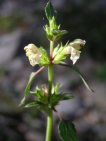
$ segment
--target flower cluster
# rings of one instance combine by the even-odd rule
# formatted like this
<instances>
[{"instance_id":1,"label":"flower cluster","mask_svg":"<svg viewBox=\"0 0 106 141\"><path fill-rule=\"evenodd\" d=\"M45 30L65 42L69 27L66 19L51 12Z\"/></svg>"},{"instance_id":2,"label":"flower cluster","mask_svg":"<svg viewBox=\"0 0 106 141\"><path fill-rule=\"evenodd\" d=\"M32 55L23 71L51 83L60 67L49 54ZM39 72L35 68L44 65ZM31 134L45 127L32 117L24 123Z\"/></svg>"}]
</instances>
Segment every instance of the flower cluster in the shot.
<instances>
[{"instance_id":1,"label":"flower cluster","mask_svg":"<svg viewBox=\"0 0 106 141\"><path fill-rule=\"evenodd\" d=\"M57 46L54 50L53 53L53 63L56 64L61 63L67 56L68 55L70 54L70 58L72 61L74 65L78 59L79 59L81 51L81 49L85 44L86 43L85 40L79 39L77 39L75 40L74 41L69 43L70 44L66 44L64 47L62 44ZM46 51L45 53L43 49L42 51L39 47L38 49L34 44L30 44L27 46L25 46L24 50L26 51L26 55L28 58L31 65L34 66L37 64L49 64L48 62ZM46 60L44 59L46 58ZM45 63L44 61L45 60ZM46 62L47 60L47 63Z\"/></svg>"}]
</instances>

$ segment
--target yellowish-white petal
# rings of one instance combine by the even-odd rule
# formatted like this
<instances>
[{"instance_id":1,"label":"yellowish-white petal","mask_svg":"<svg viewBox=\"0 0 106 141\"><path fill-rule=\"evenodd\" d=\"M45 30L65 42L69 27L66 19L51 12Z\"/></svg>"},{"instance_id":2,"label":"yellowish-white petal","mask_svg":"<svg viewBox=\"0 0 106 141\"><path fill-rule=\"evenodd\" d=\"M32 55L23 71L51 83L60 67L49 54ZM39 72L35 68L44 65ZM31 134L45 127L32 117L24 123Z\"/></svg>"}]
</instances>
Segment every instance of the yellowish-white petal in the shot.
<instances>
[{"instance_id":1,"label":"yellowish-white petal","mask_svg":"<svg viewBox=\"0 0 106 141\"><path fill-rule=\"evenodd\" d=\"M40 60L40 58L42 55L39 49L40 48L38 48L33 44L29 44L29 45L24 47L25 52L26 50L26 55L28 58L31 65L34 66L37 64L39 64Z\"/></svg>"},{"instance_id":2,"label":"yellowish-white petal","mask_svg":"<svg viewBox=\"0 0 106 141\"><path fill-rule=\"evenodd\" d=\"M76 48L71 47L70 50L71 48L71 54L70 58L72 61L74 65L78 59L79 59L81 51L74 49Z\"/></svg>"},{"instance_id":3,"label":"yellowish-white petal","mask_svg":"<svg viewBox=\"0 0 106 141\"><path fill-rule=\"evenodd\" d=\"M75 39L74 41L69 44L69 46L71 46L77 49L78 50L79 50L85 45L86 41L81 39Z\"/></svg>"}]
</instances>

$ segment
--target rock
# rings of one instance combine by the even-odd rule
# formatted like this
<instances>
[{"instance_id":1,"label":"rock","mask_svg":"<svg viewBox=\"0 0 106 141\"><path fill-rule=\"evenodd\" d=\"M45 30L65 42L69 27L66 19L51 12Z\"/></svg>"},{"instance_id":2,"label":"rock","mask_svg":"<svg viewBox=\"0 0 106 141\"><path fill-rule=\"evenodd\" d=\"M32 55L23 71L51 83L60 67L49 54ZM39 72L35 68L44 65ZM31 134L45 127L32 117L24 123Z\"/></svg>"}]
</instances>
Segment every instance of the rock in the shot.
<instances>
[{"instance_id":1,"label":"rock","mask_svg":"<svg viewBox=\"0 0 106 141\"><path fill-rule=\"evenodd\" d=\"M14 56L15 52L16 51L19 44L22 33L21 30L19 30L19 29L15 31L10 33L6 33L5 35L1 35L0 40L0 65L4 65L4 63L8 63L12 58Z\"/></svg>"}]
</instances>

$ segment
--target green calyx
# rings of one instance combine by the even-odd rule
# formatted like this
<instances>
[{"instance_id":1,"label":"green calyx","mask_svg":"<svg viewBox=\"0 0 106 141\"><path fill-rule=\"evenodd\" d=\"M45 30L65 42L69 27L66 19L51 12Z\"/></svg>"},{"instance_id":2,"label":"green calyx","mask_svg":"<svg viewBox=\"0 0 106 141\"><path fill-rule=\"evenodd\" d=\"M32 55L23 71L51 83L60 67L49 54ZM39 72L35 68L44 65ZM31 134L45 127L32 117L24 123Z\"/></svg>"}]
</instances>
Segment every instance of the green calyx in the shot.
<instances>
[{"instance_id":1,"label":"green calyx","mask_svg":"<svg viewBox=\"0 0 106 141\"><path fill-rule=\"evenodd\" d=\"M39 49L42 55L41 54L39 65L44 66L48 66L50 62L49 59L47 52L43 47L40 47Z\"/></svg>"},{"instance_id":2,"label":"green calyx","mask_svg":"<svg viewBox=\"0 0 106 141\"><path fill-rule=\"evenodd\" d=\"M65 53L65 49L67 45L66 43L66 45L62 45L62 42L61 44L57 44L59 45L54 49L53 54L53 59L54 57L53 63L55 64L64 63L65 58L66 60L67 54Z\"/></svg>"}]
</instances>

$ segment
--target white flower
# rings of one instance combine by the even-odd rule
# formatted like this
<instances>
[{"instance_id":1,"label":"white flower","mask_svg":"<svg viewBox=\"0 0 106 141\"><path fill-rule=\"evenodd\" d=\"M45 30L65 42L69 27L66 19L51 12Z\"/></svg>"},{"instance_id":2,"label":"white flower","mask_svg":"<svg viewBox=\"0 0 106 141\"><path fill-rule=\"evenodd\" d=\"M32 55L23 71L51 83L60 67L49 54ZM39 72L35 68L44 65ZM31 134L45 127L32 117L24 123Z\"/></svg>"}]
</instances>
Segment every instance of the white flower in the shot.
<instances>
[{"instance_id":1,"label":"white flower","mask_svg":"<svg viewBox=\"0 0 106 141\"><path fill-rule=\"evenodd\" d=\"M69 49L71 50L71 54L70 58L72 61L74 65L78 59L79 59L81 51L78 50L72 47Z\"/></svg>"},{"instance_id":2,"label":"white flower","mask_svg":"<svg viewBox=\"0 0 106 141\"><path fill-rule=\"evenodd\" d=\"M40 60L40 58L42 55L39 49L33 44L30 44L24 47L25 52L26 50L26 55L28 58L31 65L34 66L37 64L39 64Z\"/></svg>"},{"instance_id":3,"label":"white flower","mask_svg":"<svg viewBox=\"0 0 106 141\"><path fill-rule=\"evenodd\" d=\"M66 54L70 54L71 55L70 58L72 61L74 65L78 59L79 59L81 51L79 50L85 45L86 41L85 40L77 39L73 41L74 42L69 43L67 47L65 48L65 52Z\"/></svg>"}]
</instances>

